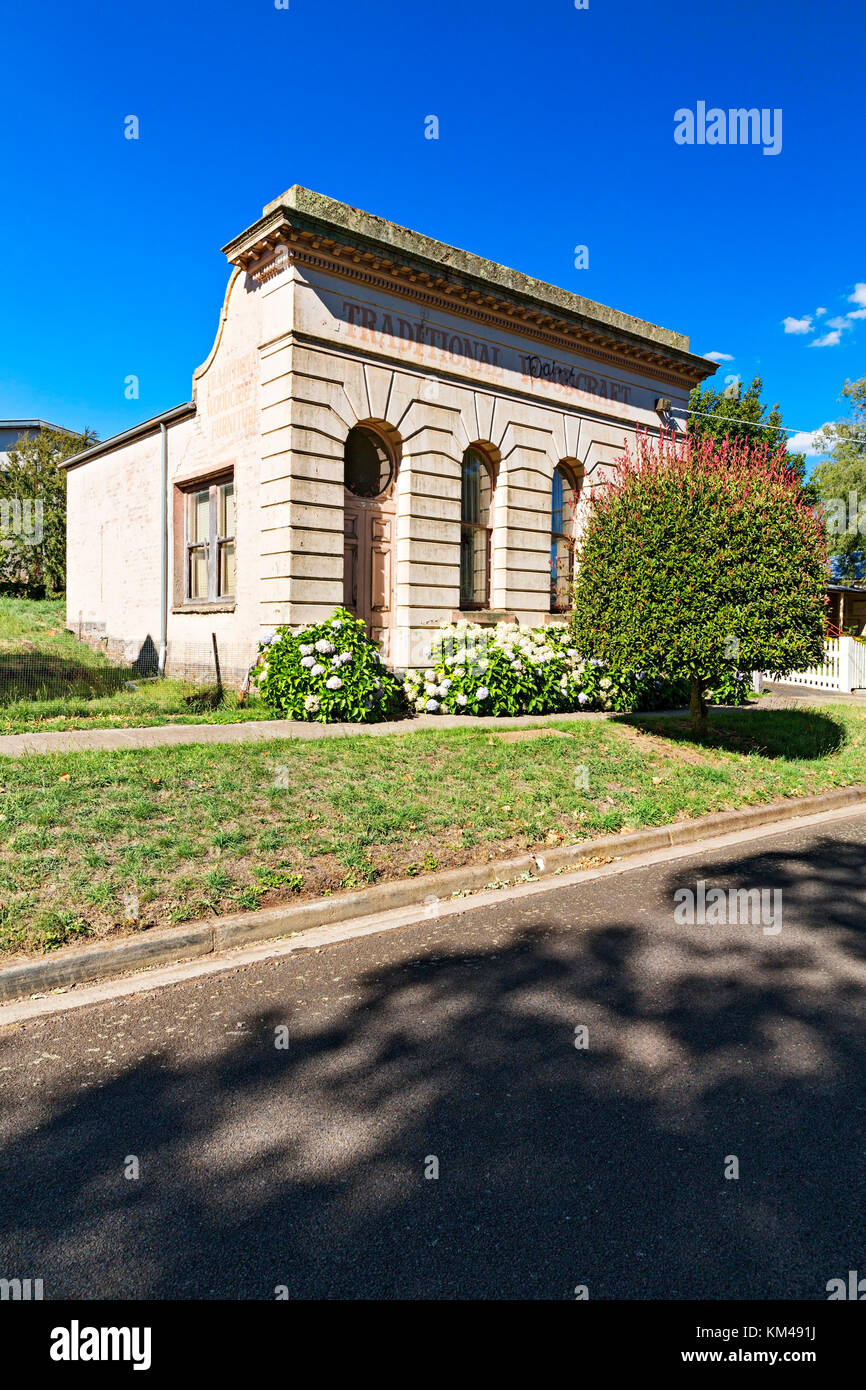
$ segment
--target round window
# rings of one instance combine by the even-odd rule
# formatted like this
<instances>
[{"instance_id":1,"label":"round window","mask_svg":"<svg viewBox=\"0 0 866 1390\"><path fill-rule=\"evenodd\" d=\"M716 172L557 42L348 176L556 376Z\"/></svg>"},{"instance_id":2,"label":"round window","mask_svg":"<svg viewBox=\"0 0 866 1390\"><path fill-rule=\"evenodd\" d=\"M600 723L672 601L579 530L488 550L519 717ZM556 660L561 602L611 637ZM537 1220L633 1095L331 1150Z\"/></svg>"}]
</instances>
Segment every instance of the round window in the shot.
<instances>
[{"instance_id":1,"label":"round window","mask_svg":"<svg viewBox=\"0 0 866 1390\"><path fill-rule=\"evenodd\" d=\"M382 440L372 431L363 427L354 427L346 439L344 480L346 488L356 496L364 498L375 498L382 494L391 482L394 470L392 456Z\"/></svg>"}]
</instances>

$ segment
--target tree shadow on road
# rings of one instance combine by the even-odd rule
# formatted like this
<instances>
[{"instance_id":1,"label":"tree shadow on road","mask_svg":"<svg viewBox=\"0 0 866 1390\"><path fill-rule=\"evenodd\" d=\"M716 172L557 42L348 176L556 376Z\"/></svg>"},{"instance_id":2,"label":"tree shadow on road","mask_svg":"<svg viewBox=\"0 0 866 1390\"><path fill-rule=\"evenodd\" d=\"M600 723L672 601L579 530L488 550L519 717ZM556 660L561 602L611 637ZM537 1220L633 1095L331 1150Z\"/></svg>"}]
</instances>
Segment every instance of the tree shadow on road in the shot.
<instances>
[{"instance_id":1,"label":"tree shadow on road","mask_svg":"<svg viewBox=\"0 0 866 1390\"><path fill-rule=\"evenodd\" d=\"M864 906L861 845L830 837L803 853L766 846L751 856L671 863L653 882L629 875L629 911L604 879L571 894L523 899L518 912L448 918L397 934L259 965L241 994L228 975L176 995L175 1039L165 1038L154 1055L118 1065L103 1083L82 1093L49 1061L15 1068L18 1115L6 1100L3 1129L13 1128L1 1157L0 1274L44 1278L46 1297L272 1298L278 1285L297 1298L570 1298L584 1284L593 1298L824 1298L826 1280L862 1266L866 1081ZM674 889L700 875L726 886L781 885L790 926L769 937L757 926L677 928L669 911ZM98 1035L141 1034L136 1015L160 1008L153 994L99 1010ZM39 1036L45 1055L60 1057L83 1032L69 1014L51 1021ZM22 1036L6 1034L0 1064L14 1066ZM124 1160L138 1157L140 1180L123 1179ZM288 1025L289 1050L275 1048L275 1029ZM723 1177L729 1156L739 1159L739 1181Z\"/></svg>"}]
</instances>

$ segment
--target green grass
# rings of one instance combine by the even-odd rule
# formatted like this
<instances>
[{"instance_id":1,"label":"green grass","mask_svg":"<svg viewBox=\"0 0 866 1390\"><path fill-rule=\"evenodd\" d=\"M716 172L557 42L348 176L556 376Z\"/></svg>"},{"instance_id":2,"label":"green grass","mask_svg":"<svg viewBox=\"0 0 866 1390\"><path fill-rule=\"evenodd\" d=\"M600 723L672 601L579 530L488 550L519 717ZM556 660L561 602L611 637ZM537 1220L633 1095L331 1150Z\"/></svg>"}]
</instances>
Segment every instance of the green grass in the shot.
<instances>
[{"instance_id":1,"label":"green grass","mask_svg":"<svg viewBox=\"0 0 866 1390\"><path fill-rule=\"evenodd\" d=\"M530 847L573 843L581 839L866 781L866 715L853 707L827 706L819 709L713 711L708 739L696 744L683 720L558 721L571 738L535 737L507 743L489 729L423 730L405 735L150 749L110 753L84 752L0 760L0 949L8 953L53 949L65 943L327 893L509 855Z\"/></svg>"},{"instance_id":2,"label":"green grass","mask_svg":"<svg viewBox=\"0 0 866 1390\"><path fill-rule=\"evenodd\" d=\"M272 716L259 700L239 705L236 693L226 690L217 702L211 690L200 690L187 681L142 677L129 666L116 665L65 630L65 604L63 600L27 600L0 596L0 734L81 728L144 727L163 724L220 723L264 719Z\"/></svg>"}]
</instances>

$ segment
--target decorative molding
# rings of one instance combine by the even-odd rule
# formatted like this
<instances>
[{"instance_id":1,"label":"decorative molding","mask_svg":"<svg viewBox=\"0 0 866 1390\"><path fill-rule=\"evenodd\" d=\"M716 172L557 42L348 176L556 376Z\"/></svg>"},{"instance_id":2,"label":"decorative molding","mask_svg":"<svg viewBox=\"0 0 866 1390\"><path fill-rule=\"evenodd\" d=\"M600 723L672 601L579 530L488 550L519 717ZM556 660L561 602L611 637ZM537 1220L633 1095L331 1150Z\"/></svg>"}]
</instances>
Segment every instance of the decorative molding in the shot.
<instances>
[{"instance_id":1,"label":"decorative molding","mask_svg":"<svg viewBox=\"0 0 866 1390\"><path fill-rule=\"evenodd\" d=\"M600 362L619 367L648 368L653 378L675 385L693 387L709 374L701 360L684 353L685 360L678 360L677 349L657 349L649 342L630 341L568 319L497 291L487 293L455 280L395 261L389 257L342 244L329 237L287 227L263 237L237 253L234 263L261 284L293 265L306 266L443 311L464 316L491 327L513 332L517 321L525 335L556 348L569 348Z\"/></svg>"}]
</instances>

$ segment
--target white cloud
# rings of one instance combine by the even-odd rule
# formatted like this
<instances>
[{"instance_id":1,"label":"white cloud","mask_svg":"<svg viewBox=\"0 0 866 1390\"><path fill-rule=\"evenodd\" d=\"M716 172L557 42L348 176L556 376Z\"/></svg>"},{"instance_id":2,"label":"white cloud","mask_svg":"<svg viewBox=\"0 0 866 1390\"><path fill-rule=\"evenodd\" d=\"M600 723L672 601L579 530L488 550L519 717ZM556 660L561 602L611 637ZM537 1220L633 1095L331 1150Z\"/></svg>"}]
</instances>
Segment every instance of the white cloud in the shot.
<instances>
[{"instance_id":1,"label":"white cloud","mask_svg":"<svg viewBox=\"0 0 866 1390\"><path fill-rule=\"evenodd\" d=\"M849 311L846 316L848 320L866 319L866 308Z\"/></svg>"},{"instance_id":2,"label":"white cloud","mask_svg":"<svg viewBox=\"0 0 866 1390\"><path fill-rule=\"evenodd\" d=\"M815 310L815 317L821 317L827 313L826 307L820 307Z\"/></svg>"},{"instance_id":3,"label":"white cloud","mask_svg":"<svg viewBox=\"0 0 866 1390\"><path fill-rule=\"evenodd\" d=\"M837 316L827 321L827 326L832 329L842 331L850 328L851 326L846 317Z\"/></svg>"},{"instance_id":4,"label":"white cloud","mask_svg":"<svg viewBox=\"0 0 866 1390\"><path fill-rule=\"evenodd\" d=\"M704 356L707 360L718 362L729 362L734 360L734 356L718 351L712 351L704 354Z\"/></svg>"},{"instance_id":5,"label":"white cloud","mask_svg":"<svg viewBox=\"0 0 866 1390\"><path fill-rule=\"evenodd\" d=\"M820 430L812 432L799 432L789 437L786 446L787 452L804 454L808 457L820 456L827 451L825 449L816 447L816 438Z\"/></svg>"},{"instance_id":6,"label":"white cloud","mask_svg":"<svg viewBox=\"0 0 866 1390\"><path fill-rule=\"evenodd\" d=\"M783 320L784 330L786 334L805 334L812 331L812 315L801 318L787 317Z\"/></svg>"},{"instance_id":7,"label":"white cloud","mask_svg":"<svg viewBox=\"0 0 866 1390\"><path fill-rule=\"evenodd\" d=\"M855 303L862 308L866 308L866 282L859 282L855 284L854 292L848 296L849 302Z\"/></svg>"},{"instance_id":8,"label":"white cloud","mask_svg":"<svg viewBox=\"0 0 866 1390\"><path fill-rule=\"evenodd\" d=\"M839 329L834 329L826 334L823 338L819 338L813 341L809 346L818 348L835 346L839 344L841 337L841 333Z\"/></svg>"}]
</instances>

